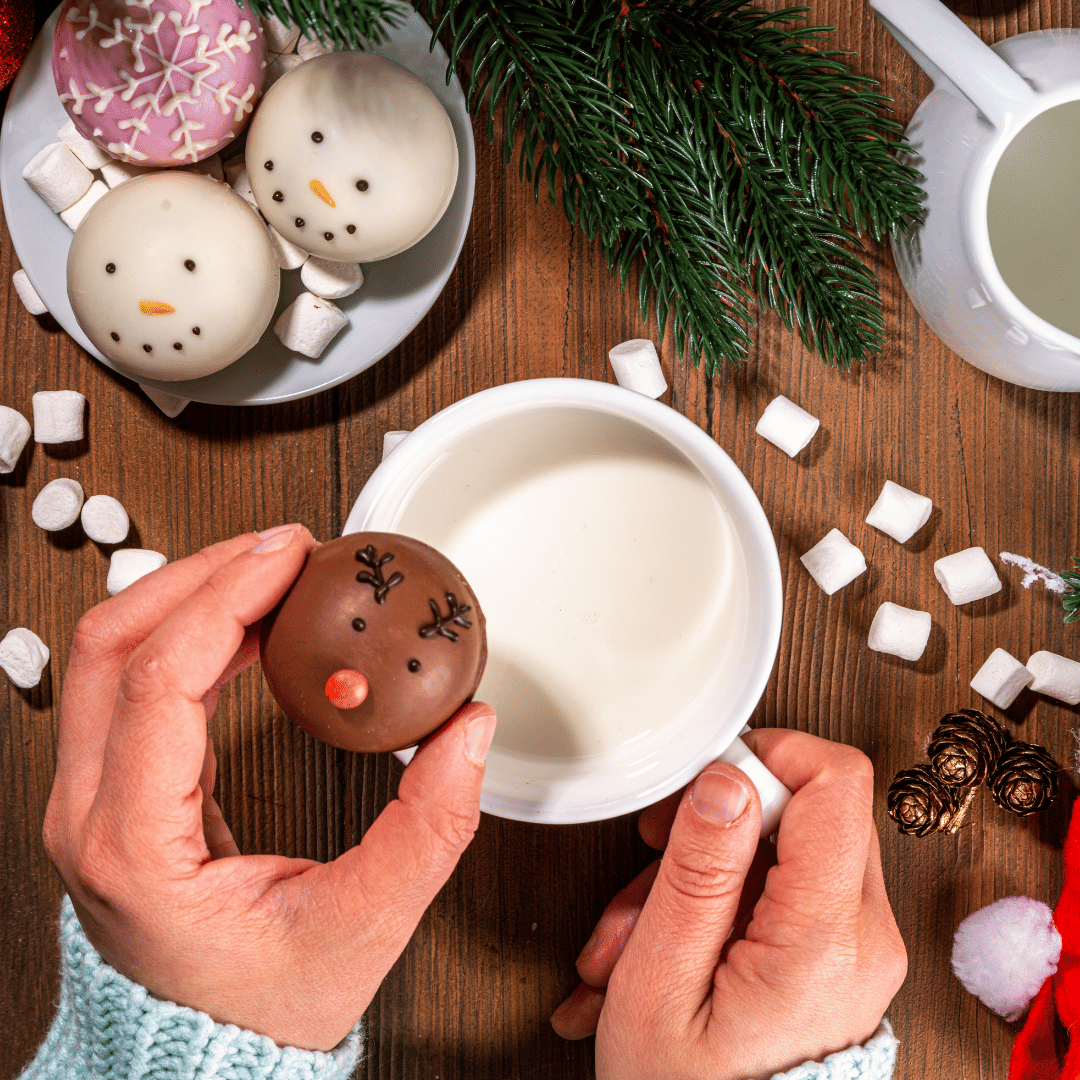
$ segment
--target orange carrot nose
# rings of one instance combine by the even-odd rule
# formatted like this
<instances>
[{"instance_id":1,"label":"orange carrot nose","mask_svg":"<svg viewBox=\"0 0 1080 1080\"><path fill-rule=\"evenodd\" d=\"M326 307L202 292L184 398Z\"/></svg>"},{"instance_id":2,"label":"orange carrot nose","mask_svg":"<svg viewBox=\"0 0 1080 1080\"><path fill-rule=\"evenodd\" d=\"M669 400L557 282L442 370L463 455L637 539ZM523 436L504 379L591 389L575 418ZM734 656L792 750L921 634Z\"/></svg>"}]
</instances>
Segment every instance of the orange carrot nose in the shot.
<instances>
[{"instance_id":1,"label":"orange carrot nose","mask_svg":"<svg viewBox=\"0 0 1080 1080\"><path fill-rule=\"evenodd\" d=\"M351 709L360 706L368 695L369 685L365 676L360 672L349 669L342 669L331 675L325 686L325 693L331 704L341 709Z\"/></svg>"},{"instance_id":2,"label":"orange carrot nose","mask_svg":"<svg viewBox=\"0 0 1080 1080\"><path fill-rule=\"evenodd\" d=\"M317 179L313 179L310 183L310 188L313 193L332 208L336 207L336 204L324 185Z\"/></svg>"},{"instance_id":3,"label":"orange carrot nose","mask_svg":"<svg viewBox=\"0 0 1080 1080\"><path fill-rule=\"evenodd\" d=\"M165 314L174 313L175 309L172 305L159 301L144 300L139 302L139 308L142 313L148 315Z\"/></svg>"}]
</instances>

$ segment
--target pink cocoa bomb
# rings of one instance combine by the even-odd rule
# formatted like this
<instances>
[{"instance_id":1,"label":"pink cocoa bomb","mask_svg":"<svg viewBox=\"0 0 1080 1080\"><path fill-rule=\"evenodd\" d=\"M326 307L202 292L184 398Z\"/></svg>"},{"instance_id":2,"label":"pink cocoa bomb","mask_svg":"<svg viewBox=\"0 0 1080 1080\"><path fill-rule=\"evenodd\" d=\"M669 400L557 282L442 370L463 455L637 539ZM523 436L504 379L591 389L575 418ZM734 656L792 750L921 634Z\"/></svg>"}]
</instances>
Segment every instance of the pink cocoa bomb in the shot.
<instances>
[{"instance_id":1,"label":"pink cocoa bomb","mask_svg":"<svg viewBox=\"0 0 1080 1080\"><path fill-rule=\"evenodd\" d=\"M261 24L249 9L231 0L65 0L59 17L52 47L53 74L60 99L79 132L118 159L143 166L176 166L194 163L217 152L241 132L262 89L265 64Z\"/></svg>"}]
</instances>

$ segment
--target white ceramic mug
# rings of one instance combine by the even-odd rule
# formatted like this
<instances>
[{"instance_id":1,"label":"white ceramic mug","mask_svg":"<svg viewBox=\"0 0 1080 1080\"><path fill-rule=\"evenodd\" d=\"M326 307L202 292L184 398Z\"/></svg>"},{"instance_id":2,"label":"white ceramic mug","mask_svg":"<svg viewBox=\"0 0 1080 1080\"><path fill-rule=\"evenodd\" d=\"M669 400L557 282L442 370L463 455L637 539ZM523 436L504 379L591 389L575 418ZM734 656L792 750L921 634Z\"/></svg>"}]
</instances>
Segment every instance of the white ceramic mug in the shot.
<instances>
[{"instance_id":1,"label":"white ceramic mug","mask_svg":"<svg viewBox=\"0 0 1080 1080\"><path fill-rule=\"evenodd\" d=\"M555 824L599 820L642 809L688 783L709 762L721 756L750 774L763 800L763 835L774 832L790 794L753 756L739 737L764 690L779 644L783 588L773 534L753 490L725 452L690 420L656 401L611 384L571 379L522 381L482 391L434 415L393 450L369 479L348 517L344 532L397 530L442 549L467 576L486 610L490 656L478 696L496 705L501 721L489 757L481 809L511 819Z\"/></svg>"},{"instance_id":2,"label":"white ceramic mug","mask_svg":"<svg viewBox=\"0 0 1080 1080\"><path fill-rule=\"evenodd\" d=\"M995 259L987 217L991 185L1002 157L1019 133L1044 112L1080 99L1080 30L1027 32L989 47L938 0L869 0L878 17L934 82L935 89L919 107L904 136L916 152L912 163L923 175L927 211L922 221L894 234L892 248L902 280L920 314L946 345L970 363L1003 380L1036 389L1080 391L1080 339L1030 310L1007 284Z\"/></svg>"}]
</instances>

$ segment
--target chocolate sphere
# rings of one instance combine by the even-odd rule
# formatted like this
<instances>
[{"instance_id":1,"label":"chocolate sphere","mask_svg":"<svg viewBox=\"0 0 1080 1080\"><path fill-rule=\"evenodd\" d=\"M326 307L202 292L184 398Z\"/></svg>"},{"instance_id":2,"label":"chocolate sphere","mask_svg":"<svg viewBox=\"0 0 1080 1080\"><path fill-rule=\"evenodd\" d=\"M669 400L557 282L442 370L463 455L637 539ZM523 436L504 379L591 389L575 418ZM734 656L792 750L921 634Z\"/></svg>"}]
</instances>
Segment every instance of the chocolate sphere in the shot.
<instances>
[{"instance_id":1,"label":"chocolate sphere","mask_svg":"<svg viewBox=\"0 0 1080 1080\"><path fill-rule=\"evenodd\" d=\"M319 739L343 749L366 752L393 750L411 746L438 728L472 697L481 679L487 655L484 615L469 585L455 566L438 551L415 539L388 533L357 533L341 537L312 551L301 573L278 608L263 621L260 652L264 674L274 696L291 720Z\"/></svg>"}]
</instances>

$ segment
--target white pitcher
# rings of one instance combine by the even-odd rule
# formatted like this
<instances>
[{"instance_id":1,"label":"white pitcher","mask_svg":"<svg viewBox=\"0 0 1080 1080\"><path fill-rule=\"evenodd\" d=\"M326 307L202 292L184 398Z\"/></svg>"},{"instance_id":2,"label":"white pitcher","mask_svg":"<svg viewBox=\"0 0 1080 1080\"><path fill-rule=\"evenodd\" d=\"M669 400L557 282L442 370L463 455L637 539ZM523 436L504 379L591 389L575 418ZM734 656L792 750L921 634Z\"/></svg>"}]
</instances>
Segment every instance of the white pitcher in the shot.
<instances>
[{"instance_id":1,"label":"white pitcher","mask_svg":"<svg viewBox=\"0 0 1080 1080\"><path fill-rule=\"evenodd\" d=\"M916 155L909 161L922 173L927 207L923 220L894 234L893 252L903 282L920 314L946 345L970 363L1003 380L1036 389L1080 391L1080 339L1030 310L1006 283L992 249L988 212L991 184L1003 154L1021 130L1046 111L1080 99L1080 29L1026 32L989 48L938 0L869 0L878 17L934 82L935 89L920 106L905 134ZM1008 271L1016 289L1020 278ZM1039 161L1023 164L1037 171Z\"/></svg>"}]
</instances>

